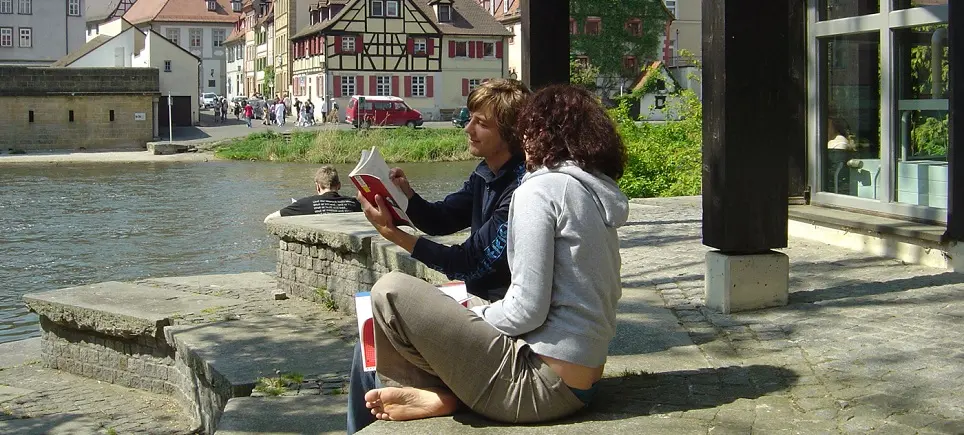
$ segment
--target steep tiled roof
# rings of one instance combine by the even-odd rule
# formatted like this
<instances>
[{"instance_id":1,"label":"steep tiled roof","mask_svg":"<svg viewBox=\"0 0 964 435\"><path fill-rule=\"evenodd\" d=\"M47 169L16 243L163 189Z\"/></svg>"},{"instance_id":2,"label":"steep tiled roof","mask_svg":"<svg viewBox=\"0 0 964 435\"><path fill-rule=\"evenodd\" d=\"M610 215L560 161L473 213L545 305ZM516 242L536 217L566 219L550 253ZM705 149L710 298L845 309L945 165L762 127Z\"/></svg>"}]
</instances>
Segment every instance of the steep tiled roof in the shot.
<instances>
[{"instance_id":1,"label":"steep tiled roof","mask_svg":"<svg viewBox=\"0 0 964 435\"><path fill-rule=\"evenodd\" d=\"M110 15L114 13L118 6L120 0L87 0L84 15L86 22L98 22L103 21L110 17Z\"/></svg>"},{"instance_id":2,"label":"steep tiled roof","mask_svg":"<svg viewBox=\"0 0 964 435\"><path fill-rule=\"evenodd\" d=\"M214 11L208 11L205 0L139 0L125 13L124 18L134 24L149 22L196 22L233 23L237 21L240 14L233 12L230 0L216 0L217 6Z\"/></svg>"},{"instance_id":3,"label":"steep tiled roof","mask_svg":"<svg viewBox=\"0 0 964 435\"><path fill-rule=\"evenodd\" d=\"M224 44L229 44L238 41L243 40L246 32L244 31L239 31L236 27L226 39L225 38Z\"/></svg>"},{"instance_id":4,"label":"steep tiled roof","mask_svg":"<svg viewBox=\"0 0 964 435\"><path fill-rule=\"evenodd\" d=\"M452 5L453 10L451 22L439 22L434 9L430 4L433 0L407 0L416 7L440 30L443 35L474 35L497 36L511 36L510 32L474 0L453 0ZM305 28L295 34L291 40L326 30L345 15L353 6L359 0L355 0L331 19Z\"/></svg>"},{"instance_id":5,"label":"steep tiled roof","mask_svg":"<svg viewBox=\"0 0 964 435\"><path fill-rule=\"evenodd\" d=\"M101 46L112 39L114 37L101 34L93 38L82 46L50 65L52 67L64 67L68 66L87 54Z\"/></svg>"}]
</instances>

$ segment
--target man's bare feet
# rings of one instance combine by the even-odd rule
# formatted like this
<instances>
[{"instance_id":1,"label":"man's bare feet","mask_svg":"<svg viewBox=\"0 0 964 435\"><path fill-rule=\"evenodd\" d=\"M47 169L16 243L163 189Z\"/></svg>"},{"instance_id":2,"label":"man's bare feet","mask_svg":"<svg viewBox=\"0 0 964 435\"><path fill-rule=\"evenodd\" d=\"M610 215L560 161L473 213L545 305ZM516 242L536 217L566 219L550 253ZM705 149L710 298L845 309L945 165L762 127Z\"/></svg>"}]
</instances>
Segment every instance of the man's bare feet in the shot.
<instances>
[{"instance_id":1,"label":"man's bare feet","mask_svg":"<svg viewBox=\"0 0 964 435\"><path fill-rule=\"evenodd\" d=\"M366 405L377 419L401 421L449 415L454 413L458 405L458 399L451 391L441 388L430 388L422 389L407 387L402 388L388 387L369 391L365 396Z\"/></svg>"}]
</instances>

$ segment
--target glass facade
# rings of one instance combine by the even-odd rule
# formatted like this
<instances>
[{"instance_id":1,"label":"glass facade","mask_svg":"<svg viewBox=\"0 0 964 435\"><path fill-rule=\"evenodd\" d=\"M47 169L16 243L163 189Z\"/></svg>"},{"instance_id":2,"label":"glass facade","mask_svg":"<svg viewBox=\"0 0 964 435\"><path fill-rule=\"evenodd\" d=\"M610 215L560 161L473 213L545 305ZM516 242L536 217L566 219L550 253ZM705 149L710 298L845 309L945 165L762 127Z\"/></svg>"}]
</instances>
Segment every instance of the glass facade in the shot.
<instances>
[{"instance_id":1,"label":"glass facade","mask_svg":"<svg viewBox=\"0 0 964 435\"><path fill-rule=\"evenodd\" d=\"M947 0L810 0L809 33L814 36L809 42L810 124L810 178L814 203L860 209L937 222L946 222L949 106L947 15Z\"/></svg>"}]
</instances>

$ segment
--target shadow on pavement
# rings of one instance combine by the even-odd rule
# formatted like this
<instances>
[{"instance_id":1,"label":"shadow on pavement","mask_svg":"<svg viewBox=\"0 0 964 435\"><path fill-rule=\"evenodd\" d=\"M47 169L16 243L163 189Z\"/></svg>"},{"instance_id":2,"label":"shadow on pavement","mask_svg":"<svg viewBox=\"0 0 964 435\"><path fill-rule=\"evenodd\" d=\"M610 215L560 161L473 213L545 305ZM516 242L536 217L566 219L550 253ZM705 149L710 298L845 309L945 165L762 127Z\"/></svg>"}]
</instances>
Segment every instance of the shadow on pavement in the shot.
<instances>
[{"instance_id":1,"label":"shadow on pavement","mask_svg":"<svg viewBox=\"0 0 964 435\"><path fill-rule=\"evenodd\" d=\"M784 368L764 365L753 365L744 367L737 366L657 373L630 373L601 380L594 401L586 410L566 419L547 423L540 426L555 426L583 422L620 420L642 416L717 407L742 398L753 399L778 391L785 390L795 384L798 377L796 373ZM453 416L457 422L475 427L488 427L507 426L488 420L471 412L463 412Z\"/></svg>"}]
</instances>

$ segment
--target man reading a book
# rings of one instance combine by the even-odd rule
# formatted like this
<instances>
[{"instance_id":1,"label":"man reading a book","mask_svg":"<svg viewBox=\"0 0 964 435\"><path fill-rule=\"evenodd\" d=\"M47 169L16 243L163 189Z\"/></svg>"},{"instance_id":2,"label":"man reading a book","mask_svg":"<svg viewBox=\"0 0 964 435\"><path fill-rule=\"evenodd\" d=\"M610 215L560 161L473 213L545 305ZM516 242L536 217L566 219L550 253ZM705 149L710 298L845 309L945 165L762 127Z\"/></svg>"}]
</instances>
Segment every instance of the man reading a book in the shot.
<instances>
[{"instance_id":1,"label":"man reading a book","mask_svg":"<svg viewBox=\"0 0 964 435\"><path fill-rule=\"evenodd\" d=\"M485 303L503 299L508 288L510 276L506 255L509 205L512 195L525 172L525 160L520 139L515 131L516 117L531 91L517 80L494 79L485 82L469 94L467 105L472 117L465 127L470 154L482 160L460 189L437 202L429 202L416 193L402 170L396 167L390 171L391 180L408 198L407 214L415 227L429 235L448 235L470 228L470 235L463 243L449 246L407 232L394 226L387 204L379 197L374 204L358 196L368 219L383 237L409 252L417 260L455 280L464 281L468 292ZM375 420L365 405L364 394L377 387L374 372L363 373L359 346L356 346L349 393L348 434L357 432Z\"/></svg>"},{"instance_id":2,"label":"man reading a book","mask_svg":"<svg viewBox=\"0 0 964 435\"><path fill-rule=\"evenodd\" d=\"M317 194L312 196L299 199L286 207L267 216L264 221L277 217L314 214L333 213L360 212L361 208L359 202L354 198L342 196L338 193L341 187L337 170L331 166L325 165L317 170L314 177L314 181Z\"/></svg>"}]
</instances>

